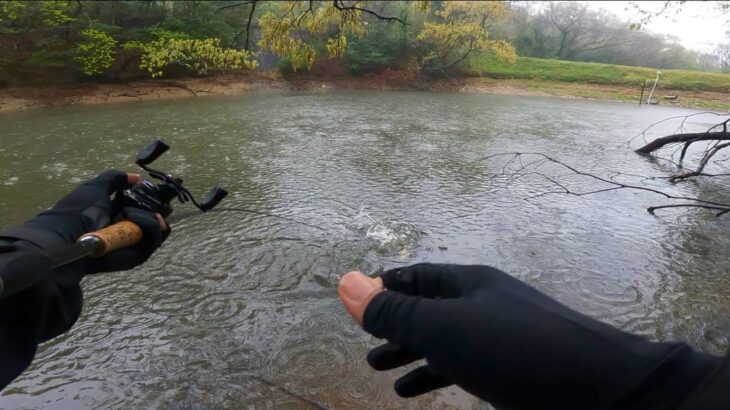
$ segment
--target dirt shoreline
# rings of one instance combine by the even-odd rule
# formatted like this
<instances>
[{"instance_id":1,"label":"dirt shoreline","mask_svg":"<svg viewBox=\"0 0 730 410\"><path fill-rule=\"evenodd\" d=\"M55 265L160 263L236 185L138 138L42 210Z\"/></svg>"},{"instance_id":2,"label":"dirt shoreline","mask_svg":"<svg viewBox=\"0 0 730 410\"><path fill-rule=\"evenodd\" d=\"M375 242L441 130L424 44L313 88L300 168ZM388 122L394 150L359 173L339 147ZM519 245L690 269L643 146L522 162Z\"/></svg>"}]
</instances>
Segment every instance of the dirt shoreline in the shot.
<instances>
[{"instance_id":1,"label":"dirt shoreline","mask_svg":"<svg viewBox=\"0 0 730 410\"><path fill-rule=\"evenodd\" d=\"M638 103L638 90L626 87L591 84L555 83L536 80L500 80L485 78L468 78L419 82L406 73L388 72L362 77L346 76L319 76L307 74L284 76L273 73L258 73L238 75L224 75L202 78L189 78L166 80L139 80L122 83L97 83L34 87L11 87L0 89L0 113L38 108L80 105L94 105L110 103L177 99L211 95L235 96L254 91L281 90L419 90L451 91L513 95L549 96L631 102ZM691 108L730 110L730 94L702 92L662 90L662 95L678 95L678 99L671 101L661 101L662 104Z\"/></svg>"}]
</instances>

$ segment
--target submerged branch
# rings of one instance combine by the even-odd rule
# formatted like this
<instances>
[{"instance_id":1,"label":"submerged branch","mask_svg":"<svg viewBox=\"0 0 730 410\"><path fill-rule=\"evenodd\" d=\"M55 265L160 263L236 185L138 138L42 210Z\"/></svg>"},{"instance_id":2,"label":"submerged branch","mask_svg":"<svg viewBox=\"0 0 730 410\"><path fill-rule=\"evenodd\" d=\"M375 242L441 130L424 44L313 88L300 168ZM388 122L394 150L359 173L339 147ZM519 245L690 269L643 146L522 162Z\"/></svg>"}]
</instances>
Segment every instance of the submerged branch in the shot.
<instances>
[{"instance_id":1,"label":"submerged branch","mask_svg":"<svg viewBox=\"0 0 730 410\"><path fill-rule=\"evenodd\" d=\"M685 132L685 124L690 117L704 114L708 114L727 117L729 115L711 112L702 112L688 115L668 118L653 124L627 142L628 143L640 136L644 136L645 145L635 150L636 153L658 159L669 161L676 165L681 172L669 177L670 182L676 182L699 176L719 176L723 174L711 174L704 171L710 160L721 150L729 146L728 142L722 143L722 141L730 141L728 130L729 119L711 126L703 132ZM679 118L683 119L674 134L658 138L646 143L646 133L654 127L666 121ZM691 145L698 142L707 142L705 149L699 156L699 161L695 169L688 168L683 163ZM666 158L654 154L664 147L682 143L681 152L679 147ZM674 155L680 150L678 163L674 161Z\"/></svg>"},{"instance_id":2,"label":"submerged branch","mask_svg":"<svg viewBox=\"0 0 730 410\"><path fill-rule=\"evenodd\" d=\"M525 199L532 199L553 194L561 194L577 196L583 196L623 189L642 191L658 195L671 200L687 201L690 203L661 205L648 207L647 211L654 216L655 210L659 209L681 207L693 207L720 211L717 216L730 212L730 203L703 200L698 198L671 194L658 189L616 181L613 176L608 178L599 176L591 173L579 170L572 166L545 154L537 152L515 152L490 155L480 158L479 161L508 157L504 165L501 169L501 173L492 175L492 177L503 176L510 176L508 185L521 178L530 175L534 175L544 179L559 189L540 193ZM569 171L573 175L577 175L598 181L608 185L601 188L585 191L577 191L572 189L556 177L536 170L547 163L551 163ZM522 161L522 156L530 156L538 158L524 165ZM507 172L508 167L518 163L522 165L513 173ZM716 146L716 150L721 149L727 143ZM524 171L531 168L528 172Z\"/></svg>"}]
</instances>

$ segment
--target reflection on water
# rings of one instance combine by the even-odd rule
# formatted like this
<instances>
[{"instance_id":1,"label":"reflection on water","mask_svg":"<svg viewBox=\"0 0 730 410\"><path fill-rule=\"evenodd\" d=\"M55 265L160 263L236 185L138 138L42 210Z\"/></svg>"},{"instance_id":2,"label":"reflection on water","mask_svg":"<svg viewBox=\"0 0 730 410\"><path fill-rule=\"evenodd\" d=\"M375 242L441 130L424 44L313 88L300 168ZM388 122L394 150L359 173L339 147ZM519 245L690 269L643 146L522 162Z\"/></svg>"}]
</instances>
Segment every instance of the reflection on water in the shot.
<instances>
[{"instance_id":1,"label":"reflection on water","mask_svg":"<svg viewBox=\"0 0 730 410\"><path fill-rule=\"evenodd\" d=\"M398 399L391 388L400 371L376 373L365 364L365 353L379 342L358 329L339 304L336 289L340 274L355 269L373 272L420 261L492 264L498 266L584 312L648 337L684 339L703 350L716 353L728 348L730 280L725 279L730 260L729 219L690 209L670 210L654 217L643 210L662 199L642 193L618 191L586 197L551 195L525 202L545 185L528 179L507 187L496 187L489 178L504 164L479 159L498 152L541 151L582 169L604 175L620 170L636 174L661 174L662 166L638 157L620 144L651 123L684 110L556 99L441 93L357 93L252 95L237 99L212 99L31 112L0 116L0 225L12 224L44 208L78 182L108 168L130 166L137 148L160 136L173 146L159 166L184 176L195 193L218 182L232 192L219 211L178 220L168 241L144 267L131 272L88 277L84 282L85 310L72 332L42 346L33 367L0 395L0 407L40 408L160 407L173 408L481 408L485 406L454 387L411 400ZM718 199L725 195L724 181L669 186L664 180L647 182L673 192Z\"/></svg>"}]
</instances>

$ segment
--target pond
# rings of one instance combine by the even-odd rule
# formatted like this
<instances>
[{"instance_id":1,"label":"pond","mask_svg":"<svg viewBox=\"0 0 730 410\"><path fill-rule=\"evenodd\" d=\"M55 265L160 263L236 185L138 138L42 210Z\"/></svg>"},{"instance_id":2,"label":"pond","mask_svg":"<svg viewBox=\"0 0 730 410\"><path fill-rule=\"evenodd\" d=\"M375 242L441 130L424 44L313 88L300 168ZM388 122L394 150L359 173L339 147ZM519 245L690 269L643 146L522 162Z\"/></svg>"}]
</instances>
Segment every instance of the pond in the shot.
<instances>
[{"instance_id":1,"label":"pond","mask_svg":"<svg viewBox=\"0 0 730 410\"><path fill-rule=\"evenodd\" d=\"M85 310L72 331L41 346L33 366L0 394L0 407L9 408L221 408L483 408L483 404L454 387L409 400L399 399L391 385L403 371L375 372L366 365L365 353L379 341L362 332L345 312L336 294L340 275L355 268L368 273L422 261L495 265L586 314L656 340L683 339L706 352L721 353L728 347L729 313L730 220L697 209L671 209L650 216L644 208L668 202L657 195L621 190L580 197L556 194L534 197L550 188L538 175L503 184L490 177L505 165L504 159L483 157L504 152L543 152L584 171L636 181L631 175L666 175L667 166L640 158L622 143L653 122L691 110L555 98L431 92L310 92L252 94L237 98L215 98L32 111L0 115L0 226L15 224L46 208L78 183L110 167L134 171L135 151L155 138L162 138L173 148L154 165L183 177L191 191L201 194L218 182L231 192L218 211L193 216L188 206L179 205L171 237L146 265L131 271L84 278ZM642 182L672 193L730 200L722 180L672 185L662 179Z\"/></svg>"}]
</instances>

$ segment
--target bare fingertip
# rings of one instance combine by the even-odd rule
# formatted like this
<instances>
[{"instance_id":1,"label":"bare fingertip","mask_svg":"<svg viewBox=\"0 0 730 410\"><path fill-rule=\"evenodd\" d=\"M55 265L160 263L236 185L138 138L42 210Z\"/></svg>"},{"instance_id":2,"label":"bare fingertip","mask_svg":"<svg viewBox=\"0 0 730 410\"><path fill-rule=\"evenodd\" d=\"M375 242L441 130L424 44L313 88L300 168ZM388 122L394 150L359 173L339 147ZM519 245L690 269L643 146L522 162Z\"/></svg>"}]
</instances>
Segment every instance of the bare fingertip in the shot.
<instances>
[{"instance_id":1,"label":"bare fingertip","mask_svg":"<svg viewBox=\"0 0 730 410\"><path fill-rule=\"evenodd\" d=\"M375 279L371 279L362 273L357 271L346 273L340 280L338 289L341 300L348 313L360 324L362 324L365 309L374 296L383 290L382 281L379 282Z\"/></svg>"},{"instance_id":2,"label":"bare fingertip","mask_svg":"<svg viewBox=\"0 0 730 410\"><path fill-rule=\"evenodd\" d=\"M141 179L141 175L137 173L127 173L127 184L131 186L136 184L139 183Z\"/></svg>"},{"instance_id":3,"label":"bare fingertip","mask_svg":"<svg viewBox=\"0 0 730 410\"><path fill-rule=\"evenodd\" d=\"M155 215L160 225L160 227L162 231L166 231L169 229L169 225L168 224L162 216L161 214L157 213L155 213Z\"/></svg>"}]
</instances>

